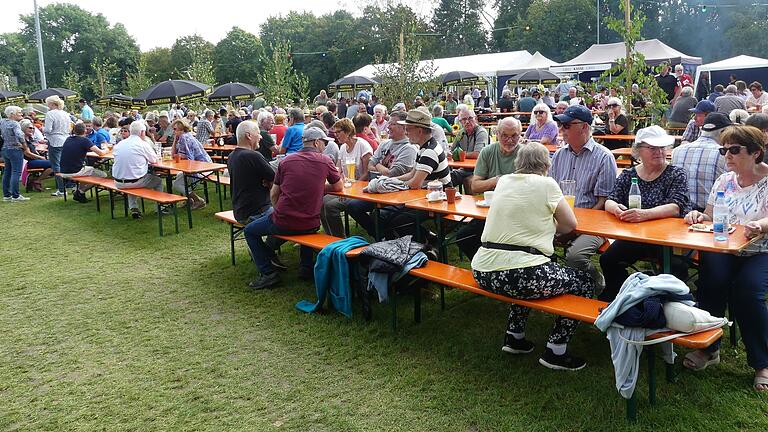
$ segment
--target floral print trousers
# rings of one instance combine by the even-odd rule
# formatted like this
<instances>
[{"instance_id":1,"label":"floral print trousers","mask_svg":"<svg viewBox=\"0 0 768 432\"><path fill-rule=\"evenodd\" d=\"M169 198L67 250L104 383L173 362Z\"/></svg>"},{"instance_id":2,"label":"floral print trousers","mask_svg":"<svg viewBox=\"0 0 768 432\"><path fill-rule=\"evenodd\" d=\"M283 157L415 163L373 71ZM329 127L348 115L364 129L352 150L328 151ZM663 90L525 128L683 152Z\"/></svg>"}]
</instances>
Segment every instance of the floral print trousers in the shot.
<instances>
[{"instance_id":1,"label":"floral print trousers","mask_svg":"<svg viewBox=\"0 0 768 432\"><path fill-rule=\"evenodd\" d=\"M532 300L549 298L564 294L572 294L584 297L591 297L595 289L595 283L588 273L552 262L548 262L537 266L489 272L473 271L474 278L482 289L497 294L519 299ZM557 317L552 331L547 342L554 344L567 344L577 329L578 321L563 317ZM524 333L530 309L517 305L511 305L506 333Z\"/></svg>"}]
</instances>

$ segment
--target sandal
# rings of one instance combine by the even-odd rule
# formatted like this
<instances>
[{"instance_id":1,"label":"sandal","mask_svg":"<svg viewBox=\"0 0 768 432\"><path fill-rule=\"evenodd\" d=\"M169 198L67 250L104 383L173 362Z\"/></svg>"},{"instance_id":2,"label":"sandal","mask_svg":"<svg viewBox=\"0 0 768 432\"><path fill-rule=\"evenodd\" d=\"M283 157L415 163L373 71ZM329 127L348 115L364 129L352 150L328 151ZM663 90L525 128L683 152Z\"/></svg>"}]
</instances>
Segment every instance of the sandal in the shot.
<instances>
[{"instance_id":1,"label":"sandal","mask_svg":"<svg viewBox=\"0 0 768 432\"><path fill-rule=\"evenodd\" d=\"M709 353L702 350L696 350L685 355L683 362L683 366L690 370L697 371L704 370L709 366L719 364L720 360L719 350L712 353Z\"/></svg>"},{"instance_id":2,"label":"sandal","mask_svg":"<svg viewBox=\"0 0 768 432\"><path fill-rule=\"evenodd\" d=\"M768 369L761 369L756 372L753 385L754 389L759 392L763 392L768 391ZM760 372L765 370L765 374L761 375ZM763 386L759 389L758 386Z\"/></svg>"}]
</instances>

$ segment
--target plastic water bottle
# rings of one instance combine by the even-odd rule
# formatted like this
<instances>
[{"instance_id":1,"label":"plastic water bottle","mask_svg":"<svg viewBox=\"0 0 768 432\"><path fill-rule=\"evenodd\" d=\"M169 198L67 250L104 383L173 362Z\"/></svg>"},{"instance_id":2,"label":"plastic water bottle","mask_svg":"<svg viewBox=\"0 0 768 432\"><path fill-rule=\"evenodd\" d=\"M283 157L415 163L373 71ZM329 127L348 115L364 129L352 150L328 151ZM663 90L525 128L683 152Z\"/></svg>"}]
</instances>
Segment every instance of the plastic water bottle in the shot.
<instances>
[{"instance_id":1,"label":"plastic water bottle","mask_svg":"<svg viewBox=\"0 0 768 432\"><path fill-rule=\"evenodd\" d=\"M155 151L157 155L158 159L158 160L162 160L162 144L158 142L155 142L154 147L155 145Z\"/></svg>"},{"instance_id":2,"label":"plastic water bottle","mask_svg":"<svg viewBox=\"0 0 768 432\"><path fill-rule=\"evenodd\" d=\"M641 209L642 207L640 190L638 184L638 180L635 176L631 180L631 186L629 191L628 202L628 209Z\"/></svg>"},{"instance_id":3,"label":"plastic water bottle","mask_svg":"<svg viewBox=\"0 0 768 432\"><path fill-rule=\"evenodd\" d=\"M729 210L726 204L723 191L717 191L716 198L713 209L713 227L714 241L717 243L727 243L729 235Z\"/></svg>"}]
</instances>

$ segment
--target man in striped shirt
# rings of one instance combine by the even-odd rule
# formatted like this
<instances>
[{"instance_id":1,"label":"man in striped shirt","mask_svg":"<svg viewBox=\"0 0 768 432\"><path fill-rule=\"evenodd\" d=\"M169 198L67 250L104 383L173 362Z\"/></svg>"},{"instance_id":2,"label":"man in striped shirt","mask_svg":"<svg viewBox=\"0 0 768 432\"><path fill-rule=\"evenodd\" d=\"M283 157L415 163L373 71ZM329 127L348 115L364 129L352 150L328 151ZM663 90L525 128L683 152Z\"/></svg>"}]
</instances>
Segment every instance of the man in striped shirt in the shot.
<instances>
[{"instance_id":1,"label":"man in striped shirt","mask_svg":"<svg viewBox=\"0 0 768 432\"><path fill-rule=\"evenodd\" d=\"M582 208L603 209L607 197L613 189L617 174L617 168L614 156L607 148L595 142L592 136L592 125L593 118L590 110L581 105L571 105L561 114L554 117L560 127L564 139L568 146L557 151L553 157L549 175L559 183L564 180L575 180L576 185L575 198L575 207ZM604 242L604 238L588 235L581 235L572 239L558 238L558 241L570 243L566 252L566 262L568 266L588 272L599 286L604 287L605 283L603 276L590 259Z\"/></svg>"},{"instance_id":2,"label":"man in striped shirt","mask_svg":"<svg viewBox=\"0 0 768 432\"><path fill-rule=\"evenodd\" d=\"M406 182L411 189L417 189L424 188L430 181L438 180L446 187L451 185L450 171L446 156L440 145L432 136L431 117L428 112L417 109L409 110L405 120L397 123L405 126L407 135L411 143L417 145L418 149L415 166L411 171L396 178ZM409 234L414 235L416 227L413 221L418 216L423 220L428 220L428 216L421 211L407 209L403 206L390 206L380 210L381 226L401 227L393 233L388 233L390 237L398 237Z\"/></svg>"}]
</instances>

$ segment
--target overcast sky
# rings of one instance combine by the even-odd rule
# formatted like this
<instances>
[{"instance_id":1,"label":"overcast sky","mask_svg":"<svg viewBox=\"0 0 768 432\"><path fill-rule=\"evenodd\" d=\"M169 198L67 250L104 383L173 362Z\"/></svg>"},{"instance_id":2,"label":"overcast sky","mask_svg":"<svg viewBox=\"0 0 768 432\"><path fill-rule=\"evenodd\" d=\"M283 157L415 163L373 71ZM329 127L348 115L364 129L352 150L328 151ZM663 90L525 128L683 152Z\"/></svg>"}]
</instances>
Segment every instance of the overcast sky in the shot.
<instances>
[{"instance_id":1,"label":"overcast sky","mask_svg":"<svg viewBox=\"0 0 768 432\"><path fill-rule=\"evenodd\" d=\"M79 0L70 2L92 13L102 13L111 24L121 22L138 43L143 52L156 47L170 47L178 37L196 33L214 44L221 40L234 25L258 35L260 27L269 16L286 15L291 11L306 11L320 15L340 9L347 10L356 16L360 15L362 4L369 4L369 0L362 2L358 0L285 0L281 1L259 0L195 0L189 1L167 0L131 0L127 1L105 0ZM0 33L19 31L21 26L19 15L33 13L33 0L3 0L0 9ZM434 0L400 0L412 7L419 15L430 15ZM53 3L67 3L60 0L38 0L38 8Z\"/></svg>"}]
</instances>

